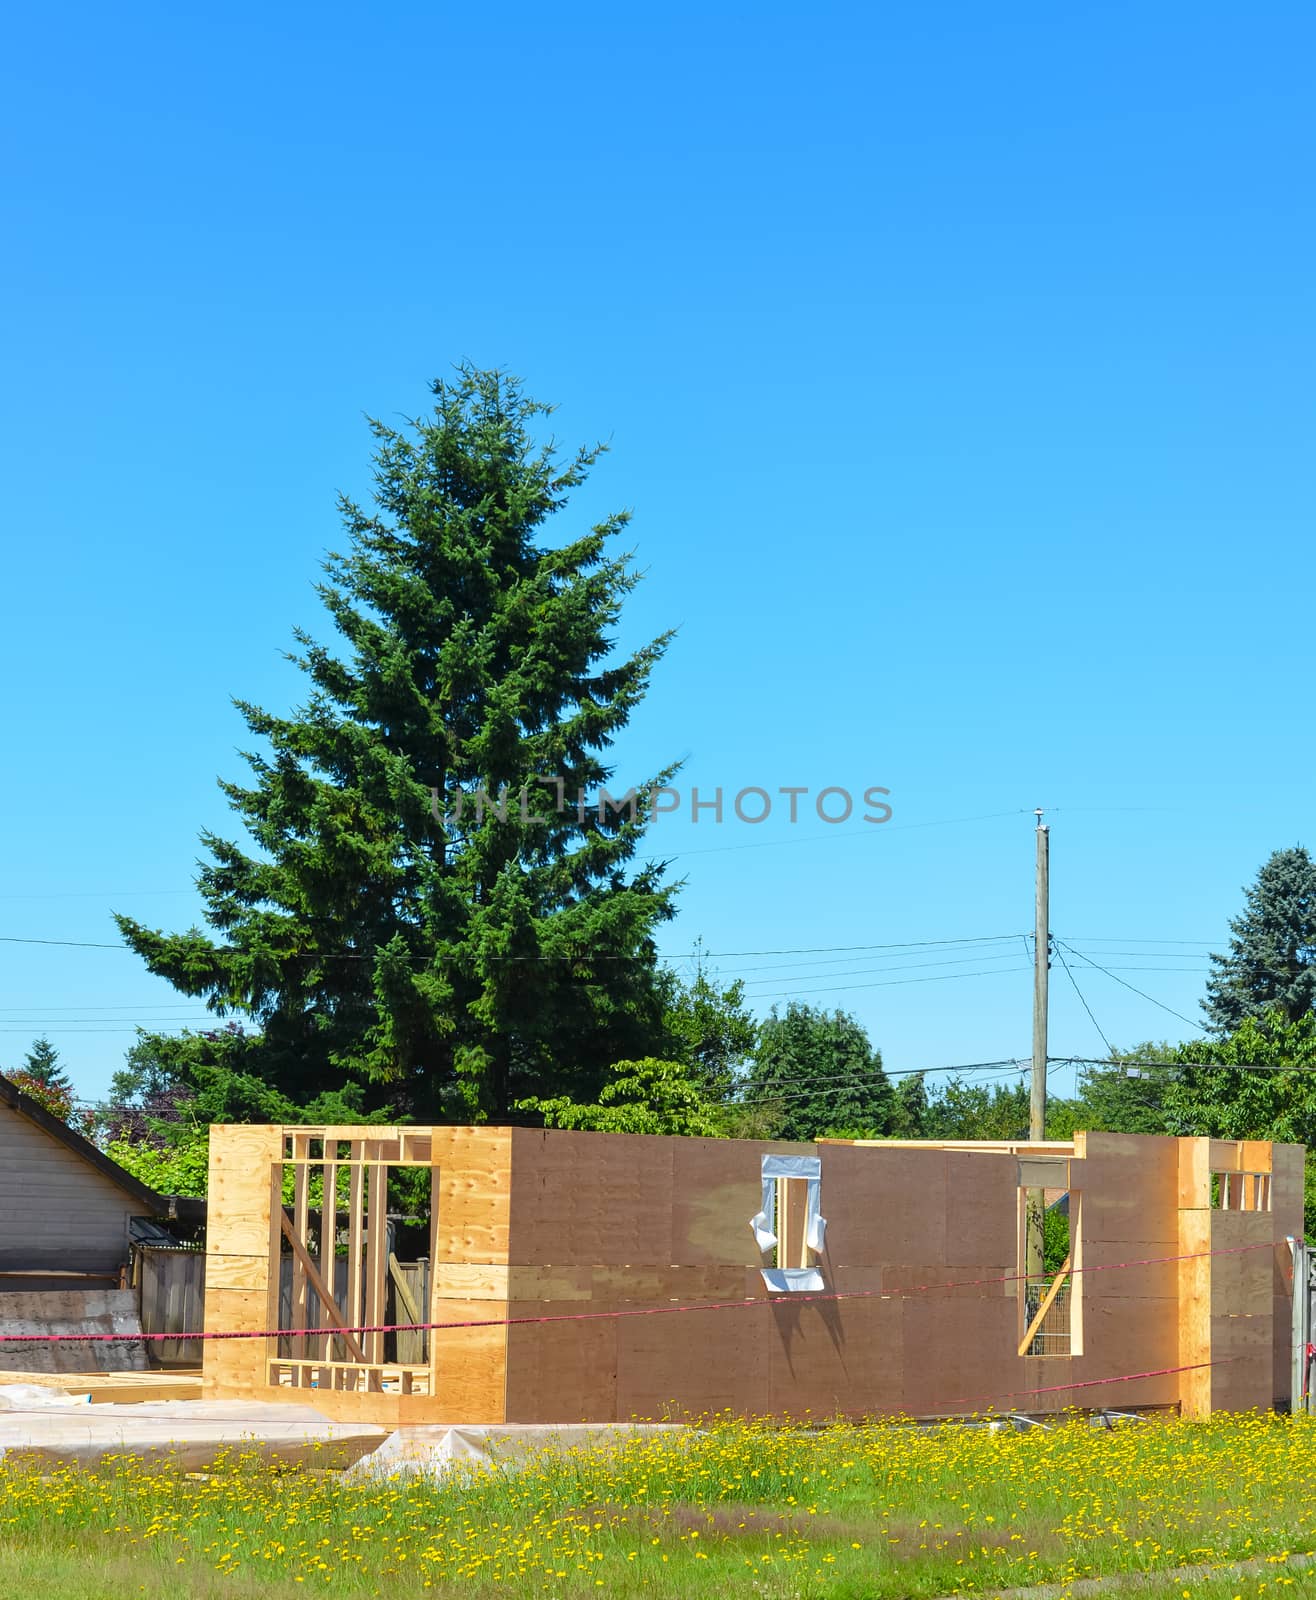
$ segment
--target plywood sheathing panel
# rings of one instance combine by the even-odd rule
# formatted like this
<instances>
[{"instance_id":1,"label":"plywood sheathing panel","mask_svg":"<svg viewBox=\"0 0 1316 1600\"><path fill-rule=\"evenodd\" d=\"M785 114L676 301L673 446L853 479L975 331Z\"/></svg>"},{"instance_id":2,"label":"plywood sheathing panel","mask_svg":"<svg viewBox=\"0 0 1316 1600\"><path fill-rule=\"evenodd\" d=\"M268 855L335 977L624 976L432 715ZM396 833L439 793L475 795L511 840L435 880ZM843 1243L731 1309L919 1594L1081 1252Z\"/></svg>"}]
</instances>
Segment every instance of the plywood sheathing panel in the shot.
<instances>
[{"instance_id":1,"label":"plywood sheathing panel","mask_svg":"<svg viewBox=\"0 0 1316 1600\"><path fill-rule=\"evenodd\" d=\"M1304 1230L1304 1172L1305 1150L1302 1146L1272 1145L1271 1212L1274 1219L1275 1238L1280 1241L1290 1236L1301 1238Z\"/></svg>"},{"instance_id":2,"label":"plywood sheathing panel","mask_svg":"<svg viewBox=\"0 0 1316 1600\"><path fill-rule=\"evenodd\" d=\"M742 1415L763 1414L770 1409L769 1353L778 1335L770 1323L772 1308L766 1305L731 1311L697 1312L676 1317L643 1317L616 1321L617 1420L636 1418L656 1420L728 1409Z\"/></svg>"},{"instance_id":3,"label":"plywood sheathing panel","mask_svg":"<svg viewBox=\"0 0 1316 1600\"><path fill-rule=\"evenodd\" d=\"M1018 1159L1009 1155L948 1153L945 1157L946 1206L945 1217L945 1262L953 1269L986 1261L1009 1261L1015 1257L1018 1222Z\"/></svg>"},{"instance_id":4,"label":"plywood sheathing panel","mask_svg":"<svg viewBox=\"0 0 1316 1600\"><path fill-rule=\"evenodd\" d=\"M674 1140L619 1135L518 1129L512 1131L511 1205L512 1229L507 1258L514 1265L603 1265L670 1260L672 1233Z\"/></svg>"},{"instance_id":5,"label":"plywood sheathing panel","mask_svg":"<svg viewBox=\"0 0 1316 1600\"><path fill-rule=\"evenodd\" d=\"M1213 1316L1264 1311L1269 1317L1274 1290L1274 1269L1273 1251L1267 1247L1273 1242L1272 1217L1266 1213L1215 1210L1211 1214L1211 1308Z\"/></svg>"},{"instance_id":6,"label":"plywood sheathing panel","mask_svg":"<svg viewBox=\"0 0 1316 1600\"><path fill-rule=\"evenodd\" d=\"M768 1346L768 1413L775 1415L822 1418L857 1412L892 1413L901 1407L905 1361L904 1302L875 1300L850 1303L800 1303L785 1295L776 1299L768 1310L737 1314L755 1319L764 1329Z\"/></svg>"},{"instance_id":7,"label":"plywood sheathing panel","mask_svg":"<svg viewBox=\"0 0 1316 1600\"><path fill-rule=\"evenodd\" d=\"M612 1421L619 1417L617 1371L620 1322L599 1317L586 1321L515 1325L509 1331L508 1346L507 1415L518 1422ZM550 1309L541 1301L513 1301L510 1308L512 1318L530 1318L544 1314ZM590 1311L612 1309L603 1302L592 1302Z\"/></svg>"},{"instance_id":8,"label":"plywood sheathing panel","mask_svg":"<svg viewBox=\"0 0 1316 1600\"><path fill-rule=\"evenodd\" d=\"M432 1129L432 1160L439 1170L439 1203L435 1231L436 1261L448 1263L507 1263L511 1199L511 1130L469 1127Z\"/></svg>"},{"instance_id":9,"label":"plywood sheathing panel","mask_svg":"<svg viewBox=\"0 0 1316 1600\"><path fill-rule=\"evenodd\" d=\"M1084 1338L1086 1354L1073 1360L1073 1380L1099 1385L1081 1403L1085 1405L1123 1407L1134 1405L1172 1404L1179 1399L1179 1376L1171 1370L1180 1366L1177 1311L1176 1278L1172 1276L1168 1295L1127 1299L1114 1294L1088 1300L1084 1307ZM1158 1378L1114 1383L1106 1381L1152 1370L1164 1374Z\"/></svg>"},{"instance_id":10,"label":"plywood sheathing panel","mask_svg":"<svg viewBox=\"0 0 1316 1600\"><path fill-rule=\"evenodd\" d=\"M818 1147L821 1158L821 1207L827 1219L827 1255L830 1266L880 1265L891 1262L947 1262L947 1155L938 1149L894 1148L823 1143ZM1010 1210L1007 1257L1013 1259L1013 1214ZM993 1156L974 1156L963 1159L991 1163Z\"/></svg>"},{"instance_id":11,"label":"plywood sheathing panel","mask_svg":"<svg viewBox=\"0 0 1316 1600\"><path fill-rule=\"evenodd\" d=\"M1052 1381L1036 1374L1055 1364L1018 1358L1017 1306L1013 1300L1002 1298L983 1300L970 1312L962 1304L935 1296L902 1301L903 1382L893 1405L882 1409L917 1415L996 1409L1034 1408L1032 1401L1008 1397L1011 1392ZM1069 1362L1064 1362L1061 1377L1068 1376Z\"/></svg>"},{"instance_id":12,"label":"plywood sheathing panel","mask_svg":"<svg viewBox=\"0 0 1316 1600\"><path fill-rule=\"evenodd\" d=\"M1171 1247L1157 1253L1170 1254L1176 1241L1180 1175L1176 1142L1157 1137L1088 1133L1082 1183L1085 1239L1123 1242L1156 1243Z\"/></svg>"},{"instance_id":13,"label":"plywood sheathing panel","mask_svg":"<svg viewBox=\"0 0 1316 1600\"><path fill-rule=\"evenodd\" d=\"M438 1171L433 1190L438 1212L431 1225L435 1248L429 1314L433 1323L505 1323L508 1313L507 1253L512 1222L511 1130L455 1127L431 1131L431 1158ZM436 1327L430 1334L431 1396L423 1410L440 1420L498 1422L505 1421L508 1333L506 1326ZM407 1402L420 1409L420 1400Z\"/></svg>"},{"instance_id":14,"label":"plywood sheathing panel","mask_svg":"<svg viewBox=\"0 0 1316 1600\"><path fill-rule=\"evenodd\" d=\"M679 1265L708 1266L729 1263L758 1265L760 1260L748 1221L760 1209L762 1156L775 1152L806 1156L818 1153L813 1145L703 1139L673 1140L672 1201L670 1261ZM827 1215L826 1180L824 1176L822 1210Z\"/></svg>"},{"instance_id":15,"label":"plywood sheathing panel","mask_svg":"<svg viewBox=\"0 0 1316 1600\"><path fill-rule=\"evenodd\" d=\"M258 1332L276 1327L279 1244L273 1205L275 1169L283 1154L283 1130L277 1127L215 1125L210 1129L208 1167L209 1213L207 1231L205 1307L205 1331ZM245 1339L207 1340L203 1348L203 1388L207 1396L245 1397L265 1388L265 1362L271 1340Z\"/></svg>"},{"instance_id":16,"label":"plywood sheathing panel","mask_svg":"<svg viewBox=\"0 0 1316 1600\"><path fill-rule=\"evenodd\" d=\"M1141 1299L1174 1300L1178 1295L1179 1264L1176 1258L1180 1253L1177 1234L1173 1240L1155 1239L1107 1240L1084 1235L1081 1292L1086 1302L1096 1304L1107 1298L1124 1301Z\"/></svg>"},{"instance_id":17,"label":"plywood sheathing panel","mask_svg":"<svg viewBox=\"0 0 1316 1600\"><path fill-rule=\"evenodd\" d=\"M431 1320L442 1325L431 1330L431 1393L438 1418L447 1421L508 1421L506 1403L509 1307L506 1303L484 1299L462 1300L433 1297L431 1303ZM471 1322L477 1326L452 1326Z\"/></svg>"},{"instance_id":18,"label":"plywood sheathing panel","mask_svg":"<svg viewBox=\"0 0 1316 1600\"><path fill-rule=\"evenodd\" d=\"M878 1288L884 1293L912 1298L921 1295L939 1301L1008 1297L1014 1298L1016 1286L1012 1281L1018 1270L1014 1259L983 1263L962 1263L952 1267L942 1263L908 1265L894 1264L877 1268L837 1268L835 1275L837 1289Z\"/></svg>"},{"instance_id":19,"label":"plywood sheathing panel","mask_svg":"<svg viewBox=\"0 0 1316 1600\"><path fill-rule=\"evenodd\" d=\"M1304 1167L1305 1151L1302 1146L1272 1145L1271 1150L1271 1209L1275 1246L1274 1257L1275 1269L1273 1311L1274 1323L1272 1388L1277 1401L1289 1402L1292 1388L1291 1329L1293 1284L1292 1277L1292 1255L1285 1241L1290 1237L1301 1238L1304 1233Z\"/></svg>"}]
</instances>

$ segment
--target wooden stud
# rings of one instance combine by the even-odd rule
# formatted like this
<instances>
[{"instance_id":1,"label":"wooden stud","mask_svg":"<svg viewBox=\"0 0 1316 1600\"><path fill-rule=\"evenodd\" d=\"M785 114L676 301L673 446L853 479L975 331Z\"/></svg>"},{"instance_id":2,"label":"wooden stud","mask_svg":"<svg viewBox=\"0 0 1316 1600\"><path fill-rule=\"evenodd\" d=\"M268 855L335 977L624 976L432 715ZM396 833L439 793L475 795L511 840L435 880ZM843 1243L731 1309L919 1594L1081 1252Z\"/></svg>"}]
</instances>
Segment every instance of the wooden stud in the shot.
<instances>
[{"instance_id":1,"label":"wooden stud","mask_svg":"<svg viewBox=\"0 0 1316 1600\"><path fill-rule=\"evenodd\" d=\"M380 1162L368 1168L369 1188L369 1202L367 1218L365 1323L376 1327L383 1322L384 1316L387 1262L387 1168ZM372 1363L383 1363L385 1335L381 1332L372 1332L363 1337L368 1359Z\"/></svg>"},{"instance_id":2,"label":"wooden stud","mask_svg":"<svg viewBox=\"0 0 1316 1600\"><path fill-rule=\"evenodd\" d=\"M322 1189L320 1243L320 1274L330 1302L336 1305L337 1197L337 1164L332 1154L337 1147L327 1141L324 1148L325 1159L322 1168ZM332 1353L332 1338L326 1334L322 1355L328 1360Z\"/></svg>"},{"instance_id":3,"label":"wooden stud","mask_svg":"<svg viewBox=\"0 0 1316 1600\"><path fill-rule=\"evenodd\" d=\"M348 1274L347 1315L348 1325L355 1327L362 1325L363 1253L363 1208L364 1168L354 1160L350 1168L349 1187L348 1250L347 1266ZM352 1157L359 1146L354 1142L351 1148Z\"/></svg>"},{"instance_id":4,"label":"wooden stud","mask_svg":"<svg viewBox=\"0 0 1316 1600\"><path fill-rule=\"evenodd\" d=\"M299 1264L307 1282L320 1300L325 1315L335 1329L344 1330L349 1326L342 1317L336 1303L326 1288L314 1263L285 1213L281 1213L283 1231L290 1244L295 1259ZM356 1336L345 1331L333 1335L341 1340L355 1360L365 1362L367 1358ZM294 1364L307 1365L304 1359L294 1358Z\"/></svg>"}]
</instances>

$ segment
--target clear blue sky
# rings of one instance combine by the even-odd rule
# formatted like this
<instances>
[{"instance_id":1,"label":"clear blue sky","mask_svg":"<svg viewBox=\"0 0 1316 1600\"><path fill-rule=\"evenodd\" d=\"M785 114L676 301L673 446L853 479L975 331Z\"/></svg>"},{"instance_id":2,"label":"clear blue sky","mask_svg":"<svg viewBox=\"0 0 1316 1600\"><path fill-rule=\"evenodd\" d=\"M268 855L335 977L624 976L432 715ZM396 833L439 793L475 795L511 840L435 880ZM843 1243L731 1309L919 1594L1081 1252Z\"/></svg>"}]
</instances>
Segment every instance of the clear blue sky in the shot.
<instances>
[{"instance_id":1,"label":"clear blue sky","mask_svg":"<svg viewBox=\"0 0 1316 1600\"><path fill-rule=\"evenodd\" d=\"M686 787L888 786L895 815L888 825L662 823L661 847L688 880L666 950L823 952L721 957L763 1007L794 994L853 1009L896 1070L1027 1054L1030 982L1022 942L848 955L830 949L1020 934L1032 925L1032 807L1053 822L1053 928L1163 1004L1195 1018L1206 962L1270 850L1312 838L1311 597L1313 370L1313 12L1300 4L1051 6L458 7L26 7L9 20L0 102L5 144L3 310L5 813L0 934L113 942L112 907L173 928L193 921L198 830L229 827L215 777L241 775L235 694L284 709L300 688L280 657L294 623L321 626L310 583L338 535L333 495L367 484L366 412L392 418L424 408L427 380L461 358L509 367L559 407L560 437L613 441L577 516L628 505L645 582L627 613L628 640L677 624L681 633L618 757L624 774L684 756ZM34 1033L50 1032L85 1095L103 1091L137 1023L179 1027L202 1013L115 951L0 943L0 1066L15 1066ZM1076 962L1094 1017L1117 1045L1190 1031L1163 1010ZM1054 1053L1100 1052L1101 1041L1059 968L1053 978Z\"/></svg>"}]
</instances>

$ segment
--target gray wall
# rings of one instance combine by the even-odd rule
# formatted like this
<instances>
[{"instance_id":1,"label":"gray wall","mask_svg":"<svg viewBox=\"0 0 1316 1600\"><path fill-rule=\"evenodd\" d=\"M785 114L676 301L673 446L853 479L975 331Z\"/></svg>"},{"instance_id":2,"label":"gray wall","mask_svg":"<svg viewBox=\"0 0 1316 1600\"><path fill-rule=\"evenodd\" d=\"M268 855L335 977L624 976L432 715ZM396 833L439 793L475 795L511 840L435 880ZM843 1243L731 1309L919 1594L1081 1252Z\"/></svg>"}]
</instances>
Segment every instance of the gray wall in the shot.
<instances>
[{"instance_id":1,"label":"gray wall","mask_svg":"<svg viewBox=\"0 0 1316 1600\"><path fill-rule=\"evenodd\" d=\"M146 1208L71 1150L6 1104L0 1104L0 1271L114 1271L129 1257L128 1228L130 1216L144 1214ZM23 1288L21 1280L9 1280L5 1288Z\"/></svg>"}]
</instances>

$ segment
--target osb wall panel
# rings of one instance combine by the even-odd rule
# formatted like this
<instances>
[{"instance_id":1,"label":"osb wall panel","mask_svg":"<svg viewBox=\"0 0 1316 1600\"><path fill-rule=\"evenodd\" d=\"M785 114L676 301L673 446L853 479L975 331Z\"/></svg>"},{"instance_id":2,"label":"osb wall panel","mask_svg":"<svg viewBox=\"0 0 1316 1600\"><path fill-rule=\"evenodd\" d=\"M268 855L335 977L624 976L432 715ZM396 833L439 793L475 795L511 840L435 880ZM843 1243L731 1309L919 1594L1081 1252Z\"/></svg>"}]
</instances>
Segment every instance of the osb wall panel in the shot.
<instances>
[{"instance_id":1,"label":"osb wall panel","mask_svg":"<svg viewBox=\"0 0 1316 1600\"><path fill-rule=\"evenodd\" d=\"M591 1264L605 1266L759 1264L748 1223L761 1204L761 1155L772 1152L813 1154L813 1145L518 1129L512 1131L512 1231L508 1256L513 1265Z\"/></svg>"},{"instance_id":2,"label":"osb wall panel","mask_svg":"<svg viewBox=\"0 0 1316 1600\"><path fill-rule=\"evenodd\" d=\"M905 1306L899 1301L822 1302L807 1306L781 1298L765 1312L757 1312L768 1347L768 1412L775 1414L824 1417L858 1409L890 1414L901 1407L906 1359Z\"/></svg>"},{"instance_id":3,"label":"osb wall panel","mask_svg":"<svg viewBox=\"0 0 1316 1600\"><path fill-rule=\"evenodd\" d=\"M738 1310L699 1312L670 1317L642 1317L617 1321L617 1419L651 1418L729 1409L742 1414L763 1413L769 1409L769 1307L757 1305Z\"/></svg>"},{"instance_id":4,"label":"osb wall panel","mask_svg":"<svg viewBox=\"0 0 1316 1600\"><path fill-rule=\"evenodd\" d=\"M1180 1173L1177 1141L1149 1136L1088 1133L1084 1136L1085 1160L1082 1178L1084 1201L1083 1239L1169 1247L1150 1253L1173 1254L1178 1235L1177 1224Z\"/></svg>"},{"instance_id":5,"label":"osb wall panel","mask_svg":"<svg viewBox=\"0 0 1316 1600\"><path fill-rule=\"evenodd\" d=\"M827 1220L827 1246L830 1266L878 1266L893 1262L925 1263L944 1267L947 1260L947 1155L939 1150L896 1149L890 1150L828 1144L821 1146L821 1209ZM1008 1258L1014 1258L1014 1220L1010 1212ZM752 1162L757 1173L758 1156Z\"/></svg>"}]
</instances>

